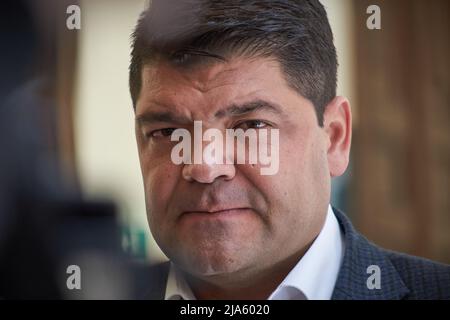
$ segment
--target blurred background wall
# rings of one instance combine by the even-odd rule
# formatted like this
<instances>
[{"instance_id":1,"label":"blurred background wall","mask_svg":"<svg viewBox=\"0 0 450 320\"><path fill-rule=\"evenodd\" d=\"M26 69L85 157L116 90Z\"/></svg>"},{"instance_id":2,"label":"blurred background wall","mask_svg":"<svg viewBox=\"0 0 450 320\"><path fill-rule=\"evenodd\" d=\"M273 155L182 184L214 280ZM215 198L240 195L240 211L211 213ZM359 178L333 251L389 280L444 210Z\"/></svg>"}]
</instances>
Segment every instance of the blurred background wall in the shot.
<instances>
[{"instance_id":1,"label":"blurred background wall","mask_svg":"<svg viewBox=\"0 0 450 320\"><path fill-rule=\"evenodd\" d=\"M445 0L423 1L417 0L355 1L356 25L363 26L365 22L364 12L369 4L377 3L381 9L382 30L373 31L363 27L355 28L357 84L358 125L354 133L353 156L354 173L350 195L356 224L368 238L386 247L450 263L450 225L449 184L450 171L449 86L449 12L450 2Z\"/></svg>"},{"instance_id":2,"label":"blurred background wall","mask_svg":"<svg viewBox=\"0 0 450 320\"><path fill-rule=\"evenodd\" d=\"M160 259L159 250L153 245L147 224L143 191L143 186L134 134L134 115L128 87L128 69L130 53L130 36L139 15L147 7L147 2L142 0L123 1L119 0L87 0L80 3L82 21L81 28L78 32L79 56L76 76L74 117L75 121L76 161L81 187L86 196L112 200L118 205L121 215L124 228L124 246L139 256Z\"/></svg>"}]
</instances>

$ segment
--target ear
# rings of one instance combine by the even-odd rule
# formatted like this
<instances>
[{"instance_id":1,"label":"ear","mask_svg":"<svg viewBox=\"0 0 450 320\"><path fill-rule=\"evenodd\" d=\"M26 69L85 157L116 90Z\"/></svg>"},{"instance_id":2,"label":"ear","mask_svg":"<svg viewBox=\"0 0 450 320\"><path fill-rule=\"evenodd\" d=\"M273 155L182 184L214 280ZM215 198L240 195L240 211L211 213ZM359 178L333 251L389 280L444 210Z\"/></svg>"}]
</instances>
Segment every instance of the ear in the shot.
<instances>
[{"instance_id":1,"label":"ear","mask_svg":"<svg viewBox=\"0 0 450 320\"><path fill-rule=\"evenodd\" d=\"M331 177L339 176L343 174L348 166L352 132L352 120L350 103L346 98L337 96L328 104L324 112L324 129L327 136L327 156L329 169Z\"/></svg>"}]
</instances>

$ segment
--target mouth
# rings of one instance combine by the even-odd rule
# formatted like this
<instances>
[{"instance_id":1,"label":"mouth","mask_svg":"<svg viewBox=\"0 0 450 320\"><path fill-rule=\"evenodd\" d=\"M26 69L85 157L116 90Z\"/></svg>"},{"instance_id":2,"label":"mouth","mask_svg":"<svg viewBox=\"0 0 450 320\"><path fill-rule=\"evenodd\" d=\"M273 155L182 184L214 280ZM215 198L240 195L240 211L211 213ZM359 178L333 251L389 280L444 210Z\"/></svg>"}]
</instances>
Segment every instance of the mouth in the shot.
<instances>
[{"instance_id":1,"label":"mouth","mask_svg":"<svg viewBox=\"0 0 450 320\"><path fill-rule=\"evenodd\" d=\"M191 218L210 219L221 219L221 218L225 219L232 218L243 215L243 214L247 214L252 212L252 208L242 207L237 208L231 208L215 210L202 210L186 211L182 212L181 217Z\"/></svg>"}]
</instances>

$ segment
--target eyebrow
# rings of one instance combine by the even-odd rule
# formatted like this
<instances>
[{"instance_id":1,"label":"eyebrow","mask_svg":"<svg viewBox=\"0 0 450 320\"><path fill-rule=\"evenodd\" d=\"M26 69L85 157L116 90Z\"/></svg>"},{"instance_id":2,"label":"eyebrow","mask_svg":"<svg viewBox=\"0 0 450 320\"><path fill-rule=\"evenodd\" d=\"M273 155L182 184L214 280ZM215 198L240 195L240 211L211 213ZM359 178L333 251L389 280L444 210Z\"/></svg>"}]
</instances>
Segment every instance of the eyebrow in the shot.
<instances>
[{"instance_id":1,"label":"eyebrow","mask_svg":"<svg viewBox=\"0 0 450 320\"><path fill-rule=\"evenodd\" d=\"M232 104L218 111L214 114L214 117L221 118L228 116L232 117L235 116L240 116L254 112L263 110L264 111L268 111L277 114L282 114L282 109L279 105L260 99L259 99L241 104ZM149 111L137 116L135 120L140 124L145 123L157 123L161 122L172 123L182 125L188 124L192 122L189 118L178 115L170 111L164 111L160 112L156 111Z\"/></svg>"},{"instance_id":2,"label":"eyebrow","mask_svg":"<svg viewBox=\"0 0 450 320\"><path fill-rule=\"evenodd\" d=\"M137 116L136 117L135 121L139 124L148 123L146 124L157 123L165 122L168 123L172 123L182 125L191 123L191 121L187 118L186 117L177 115L172 112L168 111L159 112L153 111L149 111Z\"/></svg>"},{"instance_id":3,"label":"eyebrow","mask_svg":"<svg viewBox=\"0 0 450 320\"><path fill-rule=\"evenodd\" d=\"M278 105L261 99L257 99L252 101L241 104L233 104L223 109L216 112L214 117L221 118L227 116L239 116L258 111L262 110L263 111L268 111L277 114L282 114L282 108Z\"/></svg>"}]
</instances>

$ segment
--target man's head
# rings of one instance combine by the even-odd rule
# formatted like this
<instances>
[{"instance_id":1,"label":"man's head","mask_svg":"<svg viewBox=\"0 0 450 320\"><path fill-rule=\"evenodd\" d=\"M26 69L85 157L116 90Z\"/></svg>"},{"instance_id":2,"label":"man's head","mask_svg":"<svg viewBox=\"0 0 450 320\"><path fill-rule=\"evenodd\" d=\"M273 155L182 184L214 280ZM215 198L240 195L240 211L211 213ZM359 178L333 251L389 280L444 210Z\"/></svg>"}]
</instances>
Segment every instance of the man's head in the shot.
<instances>
[{"instance_id":1,"label":"man's head","mask_svg":"<svg viewBox=\"0 0 450 320\"><path fill-rule=\"evenodd\" d=\"M136 134L144 184L149 225L158 244L168 257L186 271L200 277L242 276L251 275L302 254L317 235L323 223L330 196L330 177L342 174L347 167L351 133L351 118L349 104L344 98L335 97L337 60L331 31L323 6L317 1L188 0L173 2L152 0L152 6L141 17L135 31L130 69L130 88L136 115ZM260 175L259 164L193 164L175 165L171 160L171 151L174 145L169 138L173 129L182 128L192 131L195 120L201 120L205 129L214 128L224 131L231 128L279 129L279 172L272 176Z\"/></svg>"},{"instance_id":2,"label":"man's head","mask_svg":"<svg viewBox=\"0 0 450 320\"><path fill-rule=\"evenodd\" d=\"M316 110L319 124L322 125L324 108L336 94L337 60L332 33L324 8L318 1L236 0L227 1L215 0L193 0L171 1L157 0L152 2L151 10L146 11L142 14L135 31L130 69L130 91L135 108L142 86L142 67L158 57L186 66L213 60L224 61L234 56L249 57L269 57L276 58L282 68L283 76L290 86L312 102Z\"/></svg>"}]
</instances>

